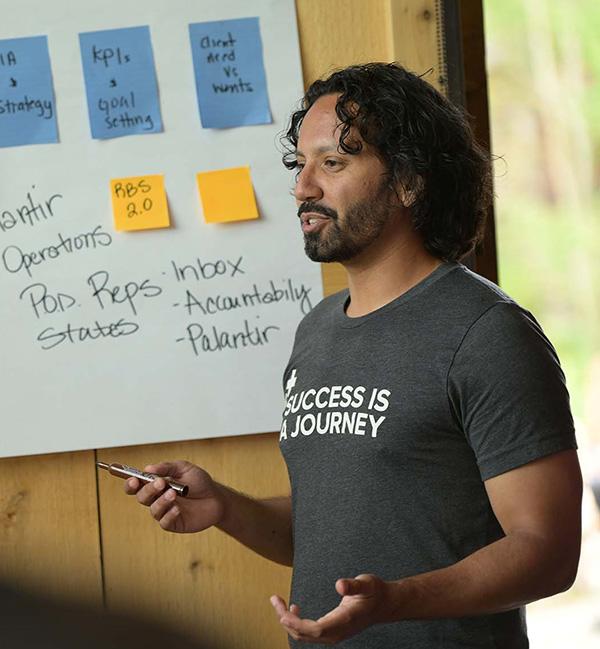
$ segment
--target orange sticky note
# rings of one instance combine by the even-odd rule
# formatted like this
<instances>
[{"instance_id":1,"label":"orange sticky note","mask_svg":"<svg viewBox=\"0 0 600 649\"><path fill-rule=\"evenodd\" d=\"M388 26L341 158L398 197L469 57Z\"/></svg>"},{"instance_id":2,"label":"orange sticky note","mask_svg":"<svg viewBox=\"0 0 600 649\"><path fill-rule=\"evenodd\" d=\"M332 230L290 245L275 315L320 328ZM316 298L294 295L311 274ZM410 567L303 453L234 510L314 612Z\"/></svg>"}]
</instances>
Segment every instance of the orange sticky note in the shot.
<instances>
[{"instance_id":1,"label":"orange sticky note","mask_svg":"<svg viewBox=\"0 0 600 649\"><path fill-rule=\"evenodd\" d=\"M110 183L115 228L119 231L130 231L170 227L170 221L163 174L113 179Z\"/></svg>"},{"instance_id":2,"label":"orange sticky note","mask_svg":"<svg viewBox=\"0 0 600 649\"><path fill-rule=\"evenodd\" d=\"M204 216L206 223L215 223L254 219L259 217L250 174L250 168L247 166L197 173L197 182L203 209Z\"/></svg>"}]
</instances>

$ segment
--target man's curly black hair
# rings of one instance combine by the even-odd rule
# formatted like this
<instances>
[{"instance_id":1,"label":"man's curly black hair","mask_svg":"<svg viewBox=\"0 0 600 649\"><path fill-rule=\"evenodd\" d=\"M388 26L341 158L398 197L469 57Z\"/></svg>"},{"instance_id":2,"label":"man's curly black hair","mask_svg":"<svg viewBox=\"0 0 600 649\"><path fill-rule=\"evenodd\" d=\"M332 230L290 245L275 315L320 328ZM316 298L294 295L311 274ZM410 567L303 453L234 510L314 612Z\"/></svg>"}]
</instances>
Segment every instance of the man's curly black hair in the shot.
<instances>
[{"instance_id":1,"label":"man's curly black hair","mask_svg":"<svg viewBox=\"0 0 600 649\"><path fill-rule=\"evenodd\" d=\"M336 112L340 122L339 148L347 154L357 154L362 148L361 140L353 136L353 129L359 133L363 141L374 147L388 170L390 187L401 187L410 207L414 228L421 233L426 250L438 258L449 261L459 260L471 251L481 238L486 214L492 195L490 156L476 142L464 114L426 81L397 64L370 63L350 67L335 72L325 79L315 81L307 90L300 110L293 113L289 127L282 139L285 149L283 163L289 169L297 168L296 151L301 124L310 107L323 95L338 94Z\"/></svg>"}]
</instances>

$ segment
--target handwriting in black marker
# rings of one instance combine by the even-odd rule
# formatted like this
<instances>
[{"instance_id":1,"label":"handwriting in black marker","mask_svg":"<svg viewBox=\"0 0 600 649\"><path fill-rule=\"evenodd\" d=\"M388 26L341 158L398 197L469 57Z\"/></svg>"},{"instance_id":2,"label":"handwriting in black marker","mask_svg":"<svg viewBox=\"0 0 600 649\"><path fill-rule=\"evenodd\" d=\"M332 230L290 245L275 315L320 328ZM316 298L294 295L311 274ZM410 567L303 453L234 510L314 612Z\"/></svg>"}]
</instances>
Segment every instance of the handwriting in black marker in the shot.
<instances>
[{"instance_id":1,"label":"handwriting in black marker","mask_svg":"<svg viewBox=\"0 0 600 649\"><path fill-rule=\"evenodd\" d=\"M17 226L22 225L35 226L54 217L56 207L54 204L58 199L63 199L63 194L55 192L42 197L36 196L36 185L34 184L27 193L22 203L14 207L6 208L0 208L0 232L6 232Z\"/></svg>"},{"instance_id":2,"label":"handwriting in black marker","mask_svg":"<svg viewBox=\"0 0 600 649\"><path fill-rule=\"evenodd\" d=\"M0 52L0 66L5 67L11 67L17 65L17 59L14 51L10 50L7 52Z\"/></svg>"},{"instance_id":3,"label":"handwriting in black marker","mask_svg":"<svg viewBox=\"0 0 600 649\"><path fill-rule=\"evenodd\" d=\"M175 277L178 282L184 282L191 279L196 281L205 280L209 280L221 276L235 277L238 274L246 274L242 267L243 257L239 256L237 260L223 259L219 259L212 261L203 261L199 258L196 258L193 264L188 264L180 265L175 261L171 259L171 264Z\"/></svg>"},{"instance_id":4,"label":"handwriting in black marker","mask_svg":"<svg viewBox=\"0 0 600 649\"><path fill-rule=\"evenodd\" d=\"M57 329L53 327L48 327L38 334L37 338L38 342L43 343L40 348L47 350L54 348L66 342L74 344L89 341L98 340L104 338L117 338L131 335L137 332L140 327L138 323L127 321L122 318L117 321L106 324L101 324L97 319L92 326L83 326L75 327L69 323L64 329Z\"/></svg>"},{"instance_id":5,"label":"handwriting in black marker","mask_svg":"<svg viewBox=\"0 0 600 649\"><path fill-rule=\"evenodd\" d=\"M134 315L137 315L136 299L143 298L151 298L159 296L162 292L162 288L156 285L151 284L148 278L139 283L135 281L128 281L123 286L119 285L108 286L110 277L109 273L103 269L94 273L88 277L87 282L92 290L92 295L96 300L101 309L105 309L107 306L127 303L131 309Z\"/></svg>"},{"instance_id":6,"label":"handwriting in black marker","mask_svg":"<svg viewBox=\"0 0 600 649\"><path fill-rule=\"evenodd\" d=\"M115 49L111 48L99 48L95 45L92 46L92 61L94 64L101 63L107 68L112 65L125 65L131 61L131 56L120 49L120 46Z\"/></svg>"},{"instance_id":7,"label":"handwriting in black marker","mask_svg":"<svg viewBox=\"0 0 600 649\"><path fill-rule=\"evenodd\" d=\"M235 350L248 347L263 346L270 342L269 335L274 331L279 331L280 327L275 325L253 326L245 319L241 328L233 331L220 330L214 325L207 332L200 323L191 323L186 328L186 336L176 339L176 342L189 341L195 356L199 356L201 352L215 352L230 349Z\"/></svg>"},{"instance_id":8,"label":"handwriting in black marker","mask_svg":"<svg viewBox=\"0 0 600 649\"><path fill-rule=\"evenodd\" d=\"M2 254L2 263L6 271L13 274L25 271L31 278L33 268L47 262L53 261L64 255L112 245L112 238L110 234L102 231L102 225L97 225L93 231L66 237L58 233L58 241L33 251L26 252L16 245L9 245L4 248Z\"/></svg>"},{"instance_id":9,"label":"handwriting in black marker","mask_svg":"<svg viewBox=\"0 0 600 649\"><path fill-rule=\"evenodd\" d=\"M209 64L222 64L222 70L226 78L232 80L231 82L221 83L212 83L212 89L215 94L233 94L251 92L255 92L251 82L245 81L240 77L237 65L231 65L231 63L236 62L236 52L235 47L237 40L229 30L226 38L216 38L208 36L202 37L199 44L202 49L209 50L206 56L206 62Z\"/></svg>"},{"instance_id":10,"label":"handwriting in black marker","mask_svg":"<svg viewBox=\"0 0 600 649\"><path fill-rule=\"evenodd\" d=\"M279 288L273 280L269 280L267 285L260 287L255 282L251 288L234 294L226 294L220 293L207 296L203 295L200 296L188 288L185 293L185 301L183 305L188 315L199 312L203 315L215 315L222 312L246 308L253 308L261 305L276 304L283 302L298 303L301 312L304 316L313 308L310 296L311 289L303 284L296 285L292 279L283 280L284 286Z\"/></svg>"},{"instance_id":11,"label":"handwriting in black marker","mask_svg":"<svg viewBox=\"0 0 600 649\"><path fill-rule=\"evenodd\" d=\"M76 304L76 299L72 296L68 294L60 292L53 294L49 293L48 288L44 283L34 283L24 288L19 295L19 299L29 298L30 304L34 312L37 319L45 315L50 315L56 313L63 313L72 307Z\"/></svg>"}]
</instances>

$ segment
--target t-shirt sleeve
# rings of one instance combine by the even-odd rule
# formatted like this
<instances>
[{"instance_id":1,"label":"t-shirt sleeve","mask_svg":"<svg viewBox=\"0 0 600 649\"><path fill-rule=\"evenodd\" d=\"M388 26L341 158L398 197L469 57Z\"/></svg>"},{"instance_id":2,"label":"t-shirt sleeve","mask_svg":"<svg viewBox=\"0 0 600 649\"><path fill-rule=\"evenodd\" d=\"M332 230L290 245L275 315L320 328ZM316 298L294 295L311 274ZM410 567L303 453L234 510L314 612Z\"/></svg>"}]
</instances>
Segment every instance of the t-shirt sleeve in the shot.
<instances>
[{"instance_id":1,"label":"t-shirt sleeve","mask_svg":"<svg viewBox=\"0 0 600 649\"><path fill-rule=\"evenodd\" d=\"M547 455L576 447L574 428L565 378L555 350L532 315L512 302L498 302L481 315L469 328L456 352L448 374L448 395L451 407L476 457L482 479L485 480Z\"/></svg>"}]
</instances>

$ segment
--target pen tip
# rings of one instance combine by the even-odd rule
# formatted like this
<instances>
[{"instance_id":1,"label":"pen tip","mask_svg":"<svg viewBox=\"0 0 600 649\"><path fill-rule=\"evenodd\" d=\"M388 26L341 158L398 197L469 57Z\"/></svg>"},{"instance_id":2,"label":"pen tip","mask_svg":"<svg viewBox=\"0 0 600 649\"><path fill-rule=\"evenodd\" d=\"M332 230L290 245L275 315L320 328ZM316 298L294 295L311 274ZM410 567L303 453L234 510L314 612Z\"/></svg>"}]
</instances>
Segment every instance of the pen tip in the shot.
<instances>
[{"instance_id":1,"label":"pen tip","mask_svg":"<svg viewBox=\"0 0 600 649\"><path fill-rule=\"evenodd\" d=\"M98 468L106 469L110 468L108 464L103 462L98 461L97 460L96 465Z\"/></svg>"}]
</instances>

